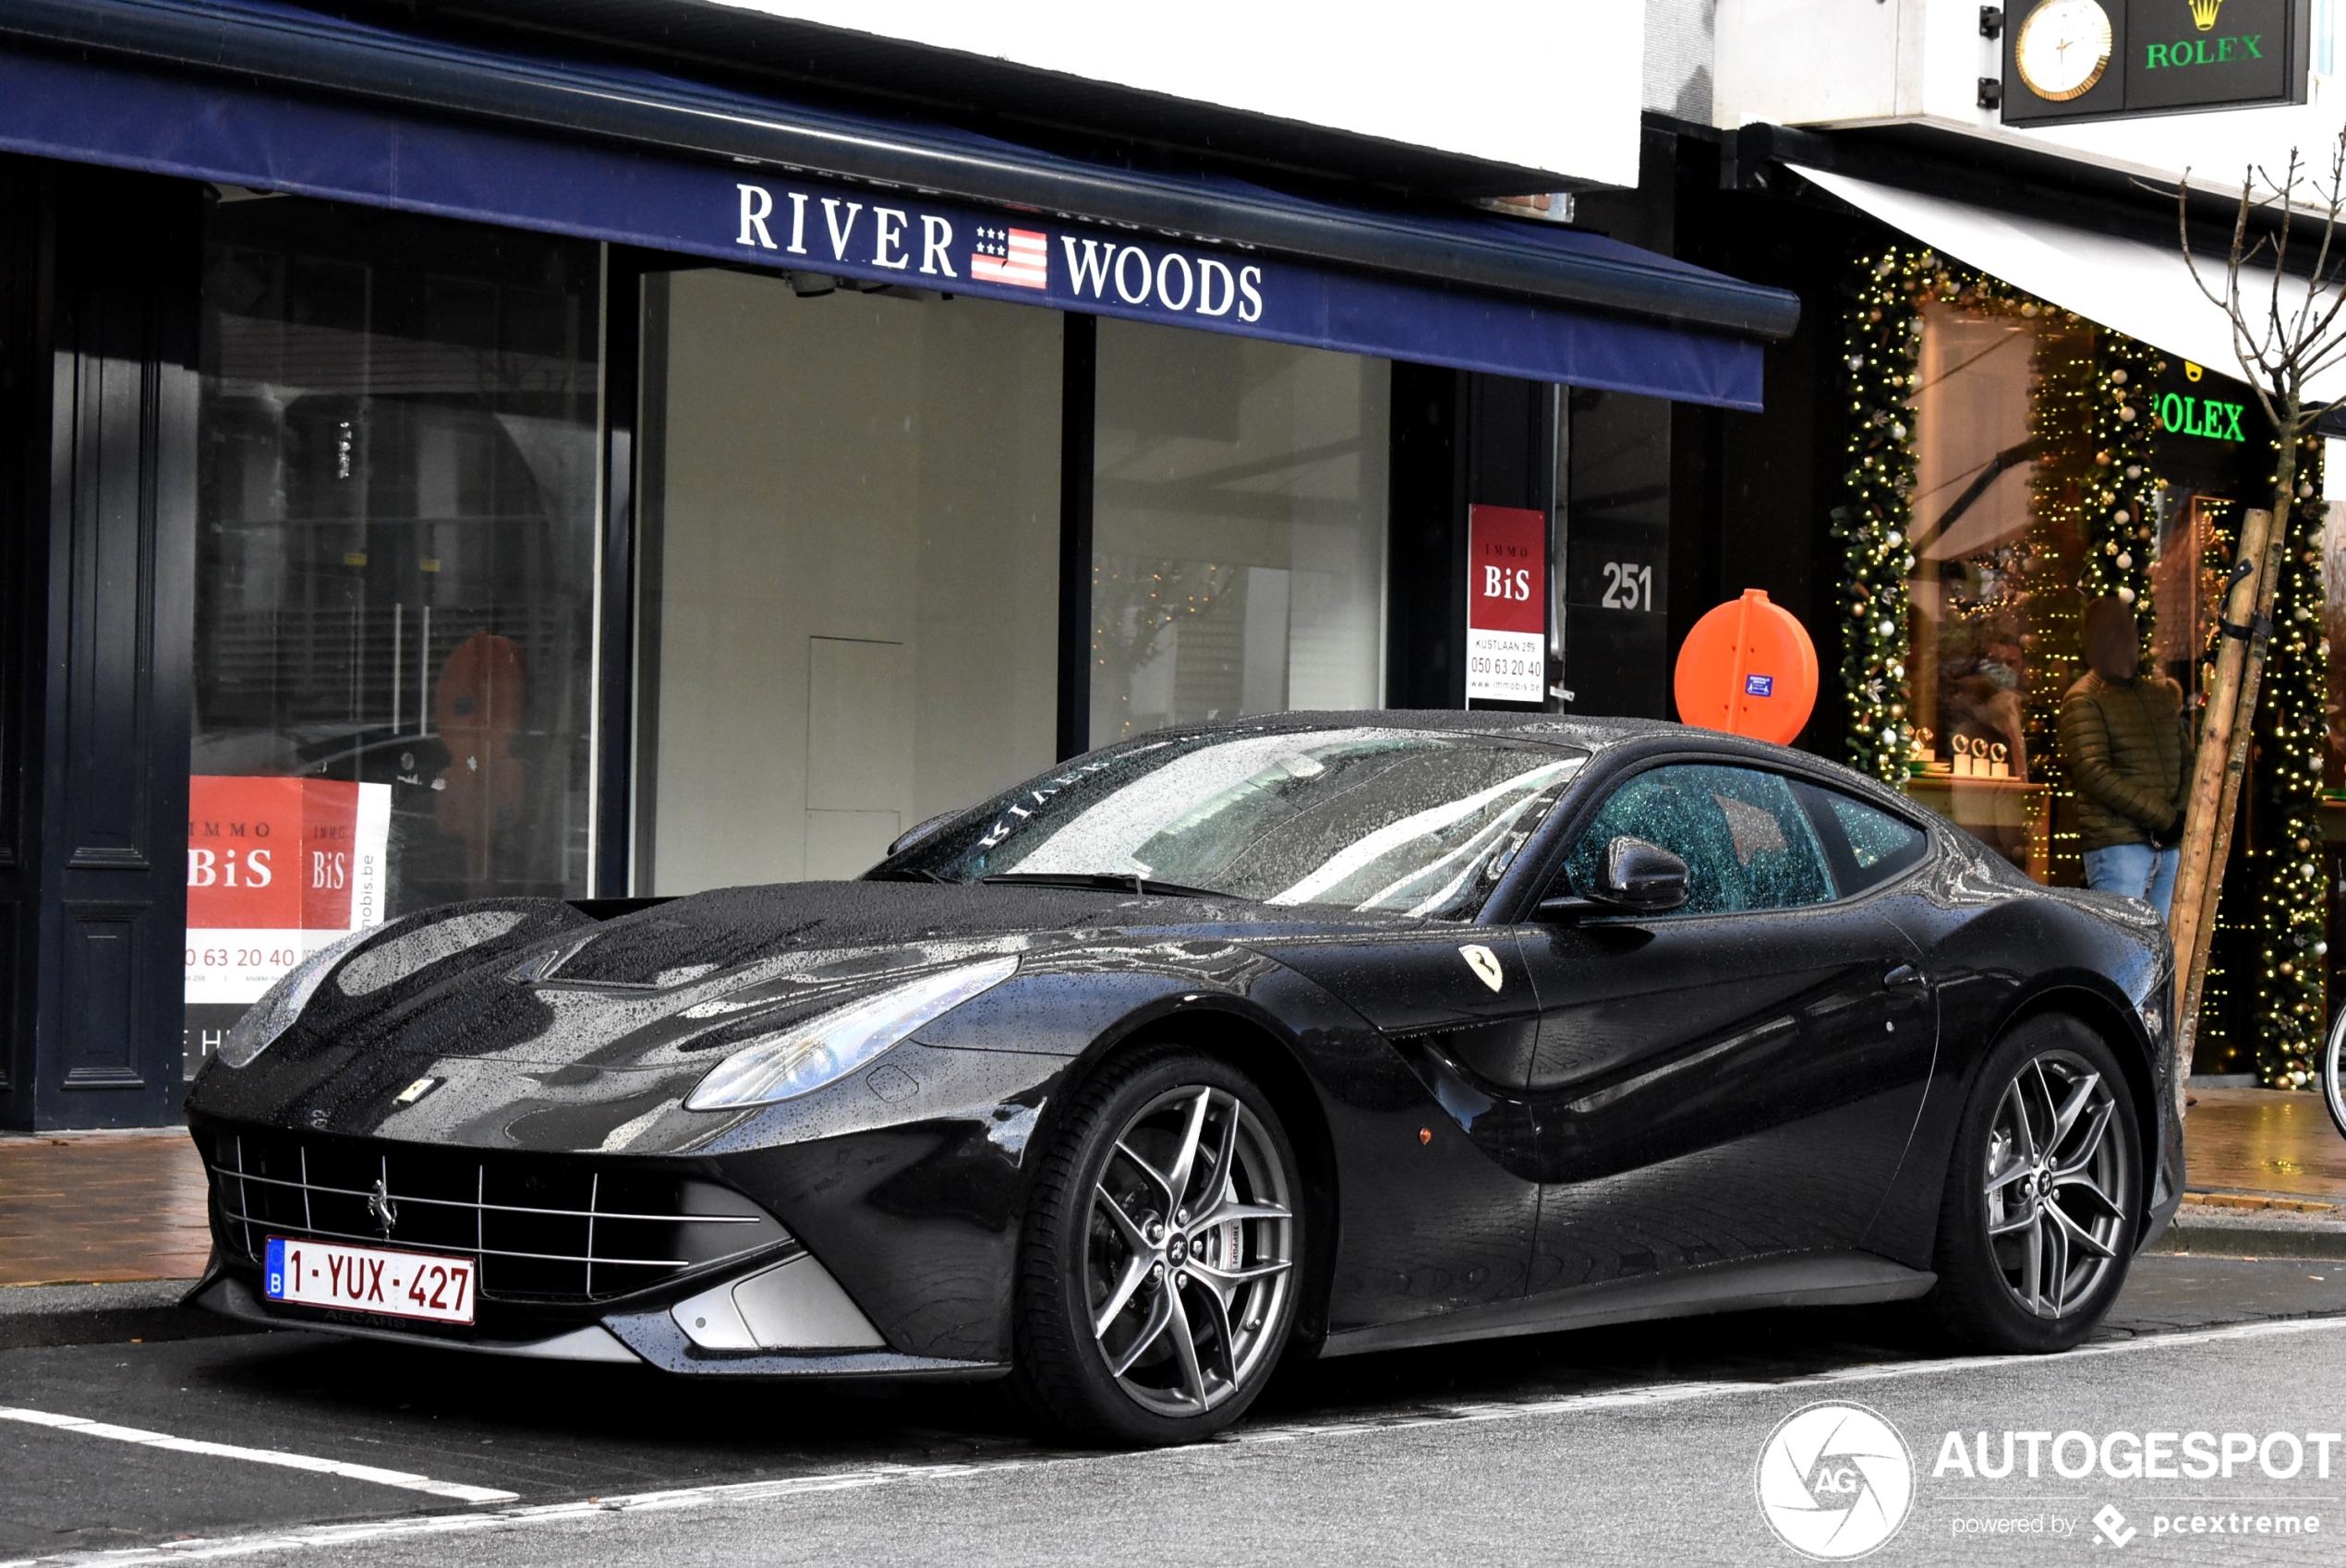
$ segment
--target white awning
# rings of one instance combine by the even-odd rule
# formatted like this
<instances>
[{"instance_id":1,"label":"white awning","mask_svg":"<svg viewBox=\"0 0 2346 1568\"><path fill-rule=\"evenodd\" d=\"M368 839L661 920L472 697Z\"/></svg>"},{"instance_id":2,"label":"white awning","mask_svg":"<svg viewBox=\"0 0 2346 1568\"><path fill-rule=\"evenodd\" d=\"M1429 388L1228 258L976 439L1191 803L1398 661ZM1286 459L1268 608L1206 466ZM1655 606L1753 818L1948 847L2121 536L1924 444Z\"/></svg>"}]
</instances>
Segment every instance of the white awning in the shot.
<instances>
[{"instance_id":1,"label":"white awning","mask_svg":"<svg viewBox=\"0 0 2346 1568\"><path fill-rule=\"evenodd\" d=\"M1796 171L1820 187L1933 248L2072 312L2231 378L2241 375L2227 314L2202 295L2179 250L1990 210L1795 164ZM2325 402L2346 396L2346 365L2323 373L2308 390L2309 401ZM2223 262L2202 259L2199 273L2213 287L2222 287ZM2257 271L2250 299L2268 298L2271 272ZM2284 302L2292 306L2303 298L2304 284L2290 278L2283 283Z\"/></svg>"}]
</instances>

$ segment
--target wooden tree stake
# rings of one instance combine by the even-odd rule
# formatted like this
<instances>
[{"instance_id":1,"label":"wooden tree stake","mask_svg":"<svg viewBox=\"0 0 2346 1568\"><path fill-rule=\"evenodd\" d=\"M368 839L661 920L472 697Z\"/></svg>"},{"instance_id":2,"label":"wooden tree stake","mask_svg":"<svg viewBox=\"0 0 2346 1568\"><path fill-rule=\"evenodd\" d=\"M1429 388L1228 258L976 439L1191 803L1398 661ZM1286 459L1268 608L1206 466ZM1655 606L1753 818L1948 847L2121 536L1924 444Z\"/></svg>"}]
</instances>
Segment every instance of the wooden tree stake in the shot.
<instances>
[{"instance_id":1,"label":"wooden tree stake","mask_svg":"<svg viewBox=\"0 0 2346 1568\"><path fill-rule=\"evenodd\" d=\"M2170 923L2176 961L2177 1012L2175 1035L2177 1113L2181 1116L2215 920L2243 784L2286 535L2268 509L2244 512L2231 582L2220 612L2224 626L2188 797Z\"/></svg>"}]
</instances>

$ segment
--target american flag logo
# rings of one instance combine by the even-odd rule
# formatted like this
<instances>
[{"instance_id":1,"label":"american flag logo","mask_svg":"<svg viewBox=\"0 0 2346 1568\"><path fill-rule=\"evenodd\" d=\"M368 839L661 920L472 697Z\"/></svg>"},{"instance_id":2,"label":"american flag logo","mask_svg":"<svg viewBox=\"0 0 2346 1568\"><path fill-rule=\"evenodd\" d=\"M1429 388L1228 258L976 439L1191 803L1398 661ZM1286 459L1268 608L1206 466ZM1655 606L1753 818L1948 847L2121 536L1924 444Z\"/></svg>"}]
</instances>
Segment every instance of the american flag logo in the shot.
<instances>
[{"instance_id":1,"label":"american flag logo","mask_svg":"<svg viewBox=\"0 0 2346 1568\"><path fill-rule=\"evenodd\" d=\"M1040 290L1047 288L1047 235L1042 232L1013 228L978 227L969 271L973 279Z\"/></svg>"}]
</instances>

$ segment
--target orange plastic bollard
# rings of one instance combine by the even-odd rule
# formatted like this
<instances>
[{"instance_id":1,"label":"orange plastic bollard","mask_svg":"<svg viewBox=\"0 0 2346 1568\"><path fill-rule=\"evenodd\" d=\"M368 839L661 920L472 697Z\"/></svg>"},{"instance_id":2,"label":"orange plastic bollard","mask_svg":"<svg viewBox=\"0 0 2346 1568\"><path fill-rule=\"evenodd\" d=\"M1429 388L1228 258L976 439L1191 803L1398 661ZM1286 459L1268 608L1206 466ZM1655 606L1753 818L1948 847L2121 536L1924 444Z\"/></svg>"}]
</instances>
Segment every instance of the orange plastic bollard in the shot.
<instances>
[{"instance_id":1,"label":"orange plastic bollard","mask_svg":"<svg viewBox=\"0 0 2346 1568\"><path fill-rule=\"evenodd\" d=\"M1674 692L1681 722L1786 744L1801 732L1813 708L1819 688L1819 665L1813 643L1798 619L1772 602L1762 589L1746 589L1739 599L1715 607L1698 621L1682 646L1675 670Z\"/></svg>"}]
</instances>

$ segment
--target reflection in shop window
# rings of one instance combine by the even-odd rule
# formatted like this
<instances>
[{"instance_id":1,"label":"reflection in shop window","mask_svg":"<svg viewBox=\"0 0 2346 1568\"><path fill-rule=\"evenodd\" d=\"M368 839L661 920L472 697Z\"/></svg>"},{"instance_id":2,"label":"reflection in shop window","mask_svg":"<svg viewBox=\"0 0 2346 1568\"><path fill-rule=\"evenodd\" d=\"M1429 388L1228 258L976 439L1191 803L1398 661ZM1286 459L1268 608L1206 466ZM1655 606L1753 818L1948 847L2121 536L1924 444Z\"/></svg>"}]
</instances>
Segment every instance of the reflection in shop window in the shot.
<instances>
[{"instance_id":1,"label":"reflection in shop window","mask_svg":"<svg viewBox=\"0 0 2346 1568\"><path fill-rule=\"evenodd\" d=\"M1925 302L1914 400L1917 470L1909 538L1916 561L1910 582L1913 724L1930 763L1909 790L2039 875L2047 874L2054 828L2045 780L2056 770L2051 727L2062 694L2075 677L2086 495L2096 482L2091 405L2094 330L2071 316L1983 296L1975 303Z\"/></svg>"},{"instance_id":2,"label":"reflection in shop window","mask_svg":"<svg viewBox=\"0 0 2346 1568\"><path fill-rule=\"evenodd\" d=\"M857 877L922 819L967 806L1049 765L1055 748L1062 317L1049 310L971 298L821 287L809 281L703 269L651 276L645 287L633 886L641 893L682 894L744 883Z\"/></svg>"},{"instance_id":3,"label":"reflection in shop window","mask_svg":"<svg viewBox=\"0 0 2346 1568\"><path fill-rule=\"evenodd\" d=\"M191 1056L294 959L344 931L449 900L502 894L574 895L586 890L595 522L598 250L590 245L231 191L211 212L204 271L187 1002Z\"/></svg>"},{"instance_id":4,"label":"reflection in shop window","mask_svg":"<svg viewBox=\"0 0 2346 1568\"><path fill-rule=\"evenodd\" d=\"M1203 332L1105 320L1099 324L1090 742L1096 746L1168 724L1288 709L1371 709L1382 702L1389 364L1381 360Z\"/></svg>"}]
</instances>

